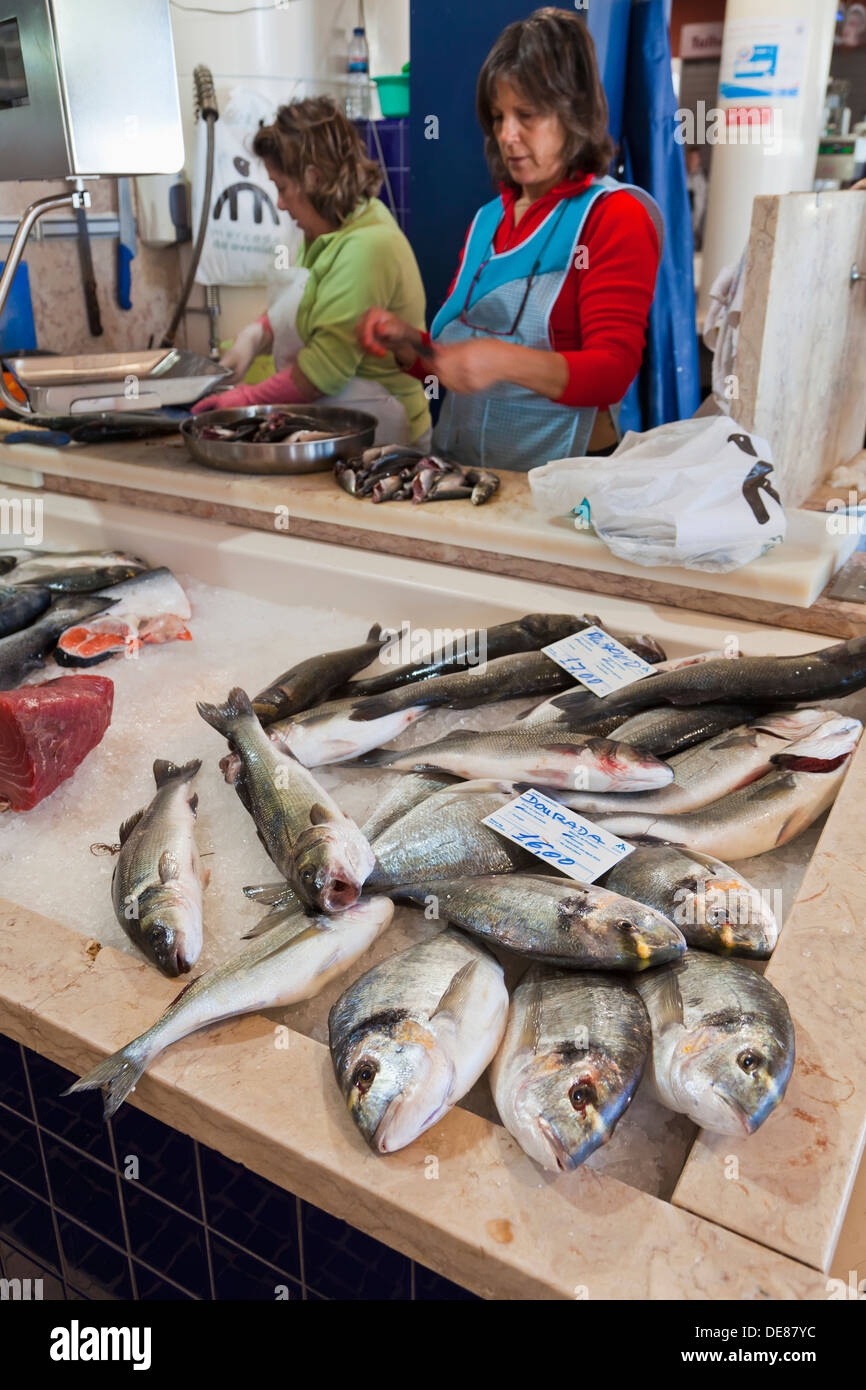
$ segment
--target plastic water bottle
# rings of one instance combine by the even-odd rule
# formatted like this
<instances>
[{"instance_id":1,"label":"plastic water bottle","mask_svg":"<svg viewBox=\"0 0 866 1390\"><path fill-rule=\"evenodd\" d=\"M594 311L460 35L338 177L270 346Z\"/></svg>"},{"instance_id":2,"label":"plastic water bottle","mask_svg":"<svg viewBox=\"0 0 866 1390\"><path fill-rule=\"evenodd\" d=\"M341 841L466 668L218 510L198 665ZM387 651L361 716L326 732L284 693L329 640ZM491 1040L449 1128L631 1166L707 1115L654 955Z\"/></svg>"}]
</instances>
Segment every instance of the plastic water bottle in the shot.
<instances>
[{"instance_id":1,"label":"plastic water bottle","mask_svg":"<svg viewBox=\"0 0 866 1390\"><path fill-rule=\"evenodd\" d=\"M349 80L345 106L347 116L353 120L365 120L371 117L371 101L369 71L369 53L364 28L356 27L353 31L348 50L348 66Z\"/></svg>"}]
</instances>

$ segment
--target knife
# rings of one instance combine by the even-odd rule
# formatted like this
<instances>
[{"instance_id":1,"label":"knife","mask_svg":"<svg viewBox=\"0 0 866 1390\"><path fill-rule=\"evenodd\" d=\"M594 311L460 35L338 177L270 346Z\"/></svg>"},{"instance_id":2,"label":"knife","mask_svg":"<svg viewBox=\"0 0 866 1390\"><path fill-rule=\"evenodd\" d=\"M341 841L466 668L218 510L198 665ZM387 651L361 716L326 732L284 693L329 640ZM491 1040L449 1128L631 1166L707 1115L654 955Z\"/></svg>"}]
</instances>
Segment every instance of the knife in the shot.
<instances>
[{"instance_id":1,"label":"knife","mask_svg":"<svg viewBox=\"0 0 866 1390\"><path fill-rule=\"evenodd\" d=\"M119 237L117 248L117 281L116 292L117 302L122 310L131 310L131 262L136 254L136 227L132 206L130 178L119 177L117 183Z\"/></svg>"},{"instance_id":2,"label":"knife","mask_svg":"<svg viewBox=\"0 0 866 1390\"><path fill-rule=\"evenodd\" d=\"M92 336L100 336L103 332L97 295L96 281L94 272L86 213L84 208L77 208L76 213L78 232L78 248L89 331Z\"/></svg>"}]
</instances>

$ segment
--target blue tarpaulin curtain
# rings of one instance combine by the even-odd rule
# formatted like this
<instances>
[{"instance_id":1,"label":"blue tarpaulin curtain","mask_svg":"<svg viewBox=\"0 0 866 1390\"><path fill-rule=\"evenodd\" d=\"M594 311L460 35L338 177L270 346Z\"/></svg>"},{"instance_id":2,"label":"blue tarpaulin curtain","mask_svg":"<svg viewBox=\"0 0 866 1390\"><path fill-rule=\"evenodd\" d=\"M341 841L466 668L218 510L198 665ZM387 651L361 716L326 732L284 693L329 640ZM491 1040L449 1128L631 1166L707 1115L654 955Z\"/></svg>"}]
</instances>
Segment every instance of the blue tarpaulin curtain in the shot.
<instances>
[{"instance_id":1,"label":"blue tarpaulin curtain","mask_svg":"<svg viewBox=\"0 0 866 1390\"><path fill-rule=\"evenodd\" d=\"M693 240L683 145L676 143L676 103L671 73L671 54L665 0L632 0L623 80L622 141L626 164L626 178L649 191L660 206L665 226L665 242L648 329L643 369L625 397L620 418L623 429L646 430L670 421L691 417L700 403L700 391L693 269Z\"/></svg>"}]
</instances>

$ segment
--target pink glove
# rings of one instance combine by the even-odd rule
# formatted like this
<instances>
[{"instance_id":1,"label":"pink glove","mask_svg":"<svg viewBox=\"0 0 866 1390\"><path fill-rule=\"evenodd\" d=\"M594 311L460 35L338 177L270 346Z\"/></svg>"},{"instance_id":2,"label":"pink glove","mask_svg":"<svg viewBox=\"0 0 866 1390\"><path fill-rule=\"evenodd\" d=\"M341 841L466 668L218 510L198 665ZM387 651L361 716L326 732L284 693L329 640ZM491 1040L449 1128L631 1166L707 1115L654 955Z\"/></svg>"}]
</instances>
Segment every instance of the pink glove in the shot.
<instances>
[{"instance_id":1,"label":"pink glove","mask_svg":"<svg viewBox=\"0 0 866 1390\"><path fill-rule=\"evenodd\" d=\"M199 401L192 408L192 413L197 414L214 409L233 409L251 405L307 403L307 398L298 389L294 381L291 368L286 368L257 385L251 386L242 385L223 392L210 395Z\"/></svg>"}]
</instances>

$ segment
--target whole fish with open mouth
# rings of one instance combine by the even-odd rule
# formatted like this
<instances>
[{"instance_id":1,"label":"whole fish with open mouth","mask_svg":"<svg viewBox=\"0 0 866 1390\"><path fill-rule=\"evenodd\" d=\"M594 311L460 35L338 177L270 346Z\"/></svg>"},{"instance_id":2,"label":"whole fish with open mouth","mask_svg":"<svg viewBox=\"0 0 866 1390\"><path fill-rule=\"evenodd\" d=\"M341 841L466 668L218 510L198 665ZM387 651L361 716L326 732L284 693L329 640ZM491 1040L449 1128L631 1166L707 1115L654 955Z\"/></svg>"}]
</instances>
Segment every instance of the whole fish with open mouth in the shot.
<instances>
[{"instance_id":1,"label":"whole fish with open mouth","mask_svg":"<svg viewBox=\"0 0 866 1390\"><path fill-rule=\"evenodd\" d=\"M198 702L199 715L226 737L241 760L236 789L253 818L263 847L305 904L329 912L341 912L356 902L375 861L372 850L360 830L297 760L280 750L260 725L245 691L235 686L222 706Z\"/></svg>"},{"instance_id":2,"label":"whole fish with open mouth","mask_svg":"<svg viewBox=\"0 0 866 1390\"><path fill-rule=\"evenodd\" d=\"M84 620L108 609L113 603L112 599L86 594L73 594L57 597L41 615L27 627L0 639L0 689L11 689L20 684L26 676L43 665L45 658L52 653L62 633L77 622Z\"/></svg>"},{"instance_id":3,"label":"whole fish with open mouth","mask_svg":"<svg viewBox=\"0 0 866 1390\"><path fill-rule=\"evenodd\" d=\"M646 837L689 847L727 862L747 859L784 845L808 828L835 800L862 729L861 722L840 717L821 726L819 734L790 745L771 759L780 769L697 810L680 814L622 813L593 817L596 824L623 838ZM796 770L798 759L806 763L808 770Z\"/></svg>"},{"instance_id":4,"label":"whole fish with open mouth","mask_svg":"<svg viewBox=\"0 0 866 1390\"><path fill-rule=\"evenodd\" d=\"M711 703L750 703L769 708L798 703L841 698L866 686L866 635L802 655L781 657L765 656L715 659L649 675L605 696L597 697L587 692L590 700L595 699L597 717L619 709L626 716L662 703L687 706Z\"/></svg>"},{"instance_id":5,"label":"whole fish with open mouth","mask_svg":"<svg viewBox=\"0 0 866 1390\"><path fill-rule=\"evenodd\" d=\"M464 670L406 684L397 689L366 698L341 700L300 713L271 727L272 735L307 767L355 759L395 737L434 707L473 707L547 689L561 689L571 678L540 652L530 651L496 658Z\"/></svg>"},{"instance_id":6,"label":"whole fish with open mouth","mask_svg":"<svg viewBox=\"0 0 866 1390\"><path fill-rule=\"evenodd\" d=\"M358 646L324 654L302 661L279 676L268 686L257 694L252 701L253 708L261 723L267 725L297 713L323 701L354 674L371 664L387 640L381 636L381 627L377 622L370 630L364 642Z\"/></svg>"},{"instance_id":7,"label":"whole fish with open mouth","mask_svg":"<svg viewBox=\"0 0 866 1390\"><path fill-rule=\"evenodd\" d=\"M519 652L536 651L567 636L588 624L586 619L573 615L534 613L509 622L460 634L456 641L448 641L424 657L368 678L351 681L338 692L338 696L360 698L379 694L419 681L468 669L479 664L480 653L489 661Z\"/></svg>"},{"instance_id":8,"label":"whole fish with open mouth","mask_svg":"<svg viewBox=\"0 0 866 1390\"><path fill-rule=\"evenodd\" d=\"M633 1098L650 1055L651 1025L641 998L621 977L577 972L553 972L533 965L512 996L506 1034L491 1068L491 1088L502 1123L529 1156L549 1171L571 1171L611 1137L616 1125Z\"/></svg>"},{"instance_id":9,"label":"whole fish with open mouth","mask_svg":"<svg viewBox=\"0 0 866 1390\"><path fill-rule=\"evenodd\" d=\"M763 895L735 870L718 859L686 847L664 843L639 841L630 853L601 877L603 886L654 908L675 923L683 934L689 947L722 954L764 959L770 957L779 935L776 917Z\"/></svg>"},{"instance_id":10,"label":"whole fish with open mouth","mask_svg":"<svg viewBox=\"0 0 866 1390\"><path fill-rule=\"evenodd\" d=\"M438 792L455 784L457 780L446 774L417 774L400 777L361 827L361 832L373 848L375 841L397 821ZM303 904L289 884L281 881L246 886L242 890L247 897L268 907L270 911L242 939L252 939L265 933L283 921L287 912L302 910Z\"/></svg>"},{"instance_id":11,"label":"whole fish with open mouth","mask_svg":"<svg viewBox=\"0 0 866 1390\"><path fill-rule=\"evenodd\" d=\"M619 812L654 812L674 814L696 810L758 779L772 770L774 756L834 718L832 712L819 709L804 709L755 718L751 724L734 727L670 759L674 777L668 785L657 790L618 795L610 794L593 795L582 791L561 793L560 799L571 808L591 817Z\"/></svg>"},{"instance_id":12,"label":"whole fish with open mouth","mask_svg":"<svg viewBox=\"0 0 866 1390\"><path fill-rule=\"evenodd\" d=\"M313 996L361 956L392 920L394 908L388 897L363 898L337 917L294 914L265 939L254 943L191 982L149 1029L103 1061L70 1087L65 1094L100 1088L105 1094L105 1119L110 1118L134 1088L143 1073L168 1046L206 1026L247 1013L283 1007Z\"/></svg>"},{"instance_id":13,"label":"whole fish with open mouth","mask_svg":"<svg viewBox=\"0 0 866 1390\"><path fill-rule=\"evenodd\" d=\"M685 1114L704 1129L727 1135L751 1134L766 1120L784 1096L795 1059L794 1027L784 998L768 980L744 963L692 950L683 958L635 981L649 1015L653 1035L651 1072L659 1100L670 1109Z\"/></svg>"},{"instance_id":14,"label":"whole fish with open mouth","mask_svg":"<svg viewBox=\"0 0 866 1390\"><path fill-rule=\"evenodd\" d=\"M194 827L199 796L188 789L202 765L199 759L179 767L166 760L156 760L152 766L157 792L150 804L126 820L119 831L121 847L112 880L112 900L116 917L132 941L170 977L187 972L198 959L202 944L202 891L210 875L203 869L195 842Z\"/></svg>"},{"instance_id":15,"label":"whole fish with open mouth","mask_svg":"<svg viewBox=\"0 0 866 1390\"><path fill-rule=\"evenodd\" d=\"M26 628L46 611L55 596L47 588L28 585L26 586L0 585L0 639Z\"/></svg>"},{"instance_id":16,"label":"whole fish with open mouth","mask_svg":"<svg viewBox=\"0 0 866 1390\"><path fill-rule=\"evenodd\" d=\"M598 886L557 877L523 874L470 877L457 880L428 880L390 888L391 894L424 904L435 898L439 916L493 943L548 964L576 969L640 971L679 957L686 949L685 939L674 924L653 909Z\"/></svg>"},{"instance_id":17,"label":"whole fish with open mouth","mask_svg":"<svg viewBox=\"0 0 866 1390\"><path fill-rule=\"evenodd\" d=\"M531 783L541 787L568 788L580 787L591 791L646 790L662 787L673 780L673 769L650 754L637 752L630 745L576 732L557 724L528 726L520 723L491 731L458 730L432 743L404 750L385 748L359 758L360 765L419 771L438 769L469 779L491 779L503 783Z\"/></svg>"},{"instance_id":18,"label":"whole fish with open mouth","mask_svg":"<svg viewBox=\"0 0 866 1390\"><path fill-rule=\"evenodd\" d=\"M509 1003L501 966L488 950L451 928L380 963L353 982L329 1011L329 1042L336 1079L356 1125L373 1151L384 1154L402 1149L440 1120L466 1094L493 1058L504 1033Z\"/></svg>"}]
</instances>

